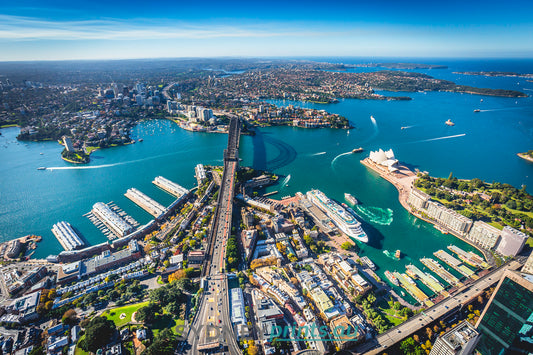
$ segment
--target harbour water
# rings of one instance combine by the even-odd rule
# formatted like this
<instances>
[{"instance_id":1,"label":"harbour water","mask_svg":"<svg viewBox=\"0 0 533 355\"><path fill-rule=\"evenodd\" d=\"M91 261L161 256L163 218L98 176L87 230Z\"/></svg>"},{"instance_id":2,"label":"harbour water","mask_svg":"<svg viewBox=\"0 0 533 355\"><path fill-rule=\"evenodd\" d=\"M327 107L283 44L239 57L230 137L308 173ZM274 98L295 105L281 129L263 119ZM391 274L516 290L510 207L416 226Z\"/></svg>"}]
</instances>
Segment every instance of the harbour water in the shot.
<instances>
[{"instance_id":1,"label":"harbour water","mask_svg":"<svg viewBox=\"0 0 533 355\"><path fill-rule=\"evenodd\" d=\"M283 101L271 101L284 106L292 104L335 112L347 117L355 127L349 134L344 130L274 127L262 128L256 136L242 138L240 152L244 165L271 170L288 178L286 183L270 187L266 192L279 190L278 197L317 188L343 203L343 194L348 191L363 204L355 209L363 219L363 225L370 238L368 245L361 245L363 255L369 256L378 267L377 273L384 279L384 270L404 272L407 264L412 263L422 270L428 271L419 260L452 243L467 251L474 249L450 235L443 235L432 226L408 214L398 202L398 193L392 185L359 163L371 150L392 148L399 160L436 176L447 177L451 171L458 178L480 178L487 181L501 181L520 187L523 183L531 193L533 186L533 164L517 157L516 153L533 149L533 101L531 97L516 99L441 92L391 94L412 96L412 101L341 100L338 104L318 104ZM144 138L143 142L94 152L88 165L79 166L63 162L60 157L61 146L54 142L29 143L16 141L18 128L1 129L0 141L0 242L29 234L43 235L43 239L33 257L43 257L63 250L50 230L54 223L64 219L76 227L91 245L107 240L90 221L82 215L90 211L93 203L113 201L142 225L153 218L123 195L129 187L135 187L163 205L169 205L174 198L152 184L154 177L161 175L187 188L195 186L194 167L197 163L220 165L227 136L222 134L193 133L182 130L172 122L161 120L140 123L132 132L133 139ZM483 87L520 89L530 95L533 85L522 78L489 78L451 74L463 70L513 70L509 67L488 68L454 67L452 63L431 62L431 64L447 64L451 69L424 71L438 78L450 79L459 83ZM399 262L389 258L381 251L401 249L403 257ZM456 123L452 128L443 124L448 118ZM364 153L350 153L356 147L364 147ZM54 170L37 170L41 165ZM432 293L421 285L423 292Z\"/></svg>"}]
</instances>

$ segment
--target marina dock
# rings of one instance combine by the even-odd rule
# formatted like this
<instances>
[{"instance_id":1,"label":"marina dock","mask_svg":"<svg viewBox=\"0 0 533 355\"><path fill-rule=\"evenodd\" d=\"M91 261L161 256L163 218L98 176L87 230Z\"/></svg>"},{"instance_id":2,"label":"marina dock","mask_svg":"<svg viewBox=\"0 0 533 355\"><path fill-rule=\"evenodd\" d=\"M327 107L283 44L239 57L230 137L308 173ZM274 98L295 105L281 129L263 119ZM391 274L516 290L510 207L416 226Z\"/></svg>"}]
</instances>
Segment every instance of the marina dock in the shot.
<instances>
[{"instance_id":1,"label":"marina dock","mask_svg":"<svg viewBox=\"0 0 533 355\"><path fill-rule=\"evenodd\" d=\"M427 267L448 283L448 284L452 285L463 286L459 279L452 274L443 267L438 262L433 259L429 258L421 258L420 261Z\"/></svg>"},{"instance_id":2,"label":"marina dock","mask_svg":"<svg viewBox=\"0 0 533 355\"><path fill-rule=\"evenodd\" d=\"M468 252L468 253L462 249L454 245L451 245L447 248L454 253L464 262L476 268L481 268L485 269L489 268L489 265L481 257L476 254L472 252Z\"/></svg>"},{"instance_id":3,"label":"marina dock","mask_svg":"<svg viewBox=\"0 0 533 355\"><path fill-rule=\"evenodd\" d=\"M405 275L399 273L395 271L393 274L399 281L402 288L403 288L414 298L419 302L425 304L429 307L433 306L433 302L430 301L428 296L415 285L409 282Z\"/></svg>"},{"instance_id":4,"label":"marina dock","mask_svg":"<svg viewBox=\"0 0 533 355\"><path fill-rule=\"evenodd\" d=\"M435 293L438 294L444 291L444 286L437 280L429 274L423 272L414 265L411 264L406 266L408 274L413 278L417 278Z\"/></svg>"},{"instance_id":5,"label":"marina dock","mask_svg":"<svg viewBox=\"0 0 533 355\"><path fill-rule=\"evenodd\" d=\"M111 240L122 237L135 230L135 228L139 226L138 222L128 215L112 202L106 204L99 202L93 205L93 209L88 213L84 215L109 239Z\"/></svg>"},{"instance_id":6,"label":"marina dock","mask_svg":"<svg viewBox=\"0 0 533 355\"><path fill-rule=\"evenodd\" d=\"M145 194L135 188L130 188L124 195L140 207L150 214L156 218L162 215L166 212L166 208L162 205Z\"/></svg>"},{"instance_id":7,"label":"marina dock","mask_svg":"<svg viewBox=\"0 0 533 355\"><path fill-rule=\"evenodd\" d=\"M162 189L166 192L178 198L180 198L185 195L189 194L189 190L186 189L178 184L171 181L161 176L157 176L152 183Z\"/></svg>"},{"instance_id":8,"label":"marina dock","mask_svg":"<svg viewBox=\"0 0 533 355\"><path fill-rule=\"evenodd\" d=\"M461 261L452 256L445 251L443 250L437 250L439 251L433 253L435 256L444 262L463 275L468 278L471 277L475 279L477 279L476 275L475 277L475 272L470 269L464 265L463 265Z\"/></svg>"}]
</instances>

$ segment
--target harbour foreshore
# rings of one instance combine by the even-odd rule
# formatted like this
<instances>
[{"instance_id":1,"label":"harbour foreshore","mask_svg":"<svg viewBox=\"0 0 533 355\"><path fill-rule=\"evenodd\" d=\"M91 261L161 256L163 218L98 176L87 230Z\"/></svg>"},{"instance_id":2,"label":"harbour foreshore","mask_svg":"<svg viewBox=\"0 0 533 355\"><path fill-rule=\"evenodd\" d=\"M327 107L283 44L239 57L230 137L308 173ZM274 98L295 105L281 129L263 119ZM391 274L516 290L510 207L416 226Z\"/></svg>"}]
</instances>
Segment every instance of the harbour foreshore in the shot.
<instances>
[{"instance_id":1,"label":"harbour foreshore","mask_svg":"<svg viewBox=\"0 0 533 355\"><path fill-rule=\"evenodd\" d=\"M399 193L399 201L404 208L411 214L418 218L423 220L439 228L443 232L447 232L451 234L472 246L482 253L485 259L492 266L495 264L494 259L490 252L481 248L451 229L436 224L435 221L429 219L423 216L416 210L411 207L407 202L411 191L414 187L414 182L417 178L417 175L404 165L400 163L396 166L398 170L390 173L386 167L377 165L368 158L366 158L360 161L363 165L377 173L384 179L388 181L396 187Z\"/></svg>"}]
</instances>

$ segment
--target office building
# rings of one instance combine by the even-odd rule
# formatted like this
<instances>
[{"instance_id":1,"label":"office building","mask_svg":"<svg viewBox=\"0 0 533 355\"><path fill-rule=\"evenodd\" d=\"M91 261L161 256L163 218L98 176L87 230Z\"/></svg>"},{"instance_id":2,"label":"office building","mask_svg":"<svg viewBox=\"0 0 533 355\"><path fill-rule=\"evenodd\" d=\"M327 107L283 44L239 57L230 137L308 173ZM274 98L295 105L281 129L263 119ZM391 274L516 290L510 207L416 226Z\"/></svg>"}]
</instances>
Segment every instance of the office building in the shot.
<instances>
[{"instance_id":1,"label":"office building","mask_svg":"<svg viewBox=\"0 0 533 355\"><path fill-rule=\"evenodd\" d=\"M511 270L507 270L503 275L475 326L481 335L476 350L480 355L503 355L533 352L533 279L532 275Z\"/></svg>"},{"instance_id":2,"label":"office building","mask_svg":"<svg viewBox=\"0 0 533 355\"><path fill-rule=\"evenodd\" d=\"M468 321L464 321L449 331L437 338L431 350L430 355L468 355L472 353L479 339L479 333Z\"/></svg>"},{"instance_id":3,"label":"office building","mask_svg":"<svg viewBox=\"0 0 533 355\"><path fill-rule=\"evenodd\" d=\"M521 271L524 273L532 274L533 276L533 251L532 251L529 256Z\"/></svg>"}]
</instances>

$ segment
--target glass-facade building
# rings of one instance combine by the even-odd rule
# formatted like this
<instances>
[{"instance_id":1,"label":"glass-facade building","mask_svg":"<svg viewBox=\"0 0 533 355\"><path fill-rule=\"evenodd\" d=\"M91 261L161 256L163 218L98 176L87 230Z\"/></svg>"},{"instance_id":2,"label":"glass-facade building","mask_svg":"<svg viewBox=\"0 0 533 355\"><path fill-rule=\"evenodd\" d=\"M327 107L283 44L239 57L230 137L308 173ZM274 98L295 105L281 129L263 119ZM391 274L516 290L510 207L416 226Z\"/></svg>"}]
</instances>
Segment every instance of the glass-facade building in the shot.
<instances>
[{"instance_id":1,"label":"glass-facade building","mask_svg":"<svg viewBox=\"0 0 533 355\"><path fill-rule=\"evenodd\" d=\"M507 271L495 290L493 295L482 314L476 326L481 336L475 352L484 355L528 354L533 351L533 275L511 271Z\"/></svg>"}]
</instances>

